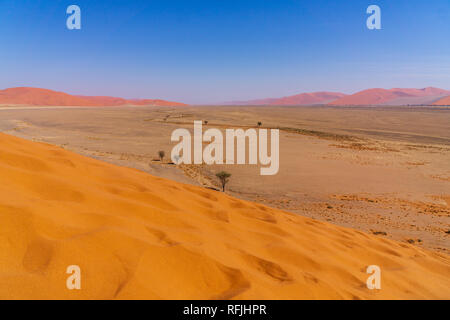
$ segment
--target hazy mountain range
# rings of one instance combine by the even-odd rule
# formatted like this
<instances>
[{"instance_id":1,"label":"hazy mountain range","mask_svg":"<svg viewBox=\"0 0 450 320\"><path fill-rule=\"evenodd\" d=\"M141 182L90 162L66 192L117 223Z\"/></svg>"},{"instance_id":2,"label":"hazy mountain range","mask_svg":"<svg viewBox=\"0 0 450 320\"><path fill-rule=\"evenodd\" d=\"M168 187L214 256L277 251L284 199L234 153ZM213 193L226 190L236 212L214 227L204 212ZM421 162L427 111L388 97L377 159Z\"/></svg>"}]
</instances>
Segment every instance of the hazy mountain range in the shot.
<instances>
[{"instance_id":1,"label":"hazy mountain range","mask_svg":"<svg viewBox=\"0 0 450 320\"><path fill-rule=\"evenodd\" d=\"M282 106L295 105L370 105L450 105L450 91L432 87L428 87L423 89L405 88L383 89L377 88L369 89L358 92L354 94L347 94L336 92L322 92L302 93L290 96L279 98L271 98L242 101L236 101L220 103L226 105L278 105ZM26 87L19 87L0 90L0 105L30 105L53 106L111 106L134 105L142 106L144 105L167 106L185 106L186 104L158 99L127 99L115 97L103 96L91 96L73 95L46 89Z\"/></svg>"},{"instance_id":2,"label":"hazy mountain range","mask_svg":"<svg viewBox=\"0 0 450 320\"><path fill-rule=\"evenodd\" d=\"M291 96L279 98L273 98L244 101L234 101L223 104L230 105L450 105L449 102L450 91L432 87L422 88L424 89L404 88L384 89L378 88L368 89L350 95L337 92L323 92L303 93Z\"/></svg>"}]
</instances>

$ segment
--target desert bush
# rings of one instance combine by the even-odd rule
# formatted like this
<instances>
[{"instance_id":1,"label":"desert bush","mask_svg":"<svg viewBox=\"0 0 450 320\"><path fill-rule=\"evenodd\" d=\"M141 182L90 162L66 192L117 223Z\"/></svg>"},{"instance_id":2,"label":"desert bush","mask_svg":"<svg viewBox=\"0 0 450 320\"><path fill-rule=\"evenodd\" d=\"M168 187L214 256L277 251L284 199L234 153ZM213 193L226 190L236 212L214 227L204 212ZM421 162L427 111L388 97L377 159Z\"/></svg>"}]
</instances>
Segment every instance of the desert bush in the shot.
<instances>
[{"instance_id":1,"label":"desert bush","mask_svg":"<svg viewBox=\"0 0 450 320\"><path fill-rule=\"evenodd\" d=\"M162 150L158 152L158 155L161 161L162 162L165 156L165 151Z\"/></svg>"},{"instance_id":2,"label":"desert bush","mask_svg":"<svg viewBox=\"0 0 450 320\"><path fill-rule=\"evenodd\" d=\"M222 191L225 192L225 187L228 182L229 182L229 178L231 177L231 174L227 172L223 171L222 171L218 173L217 172L216 177L218 177L222 186Z\"/></svg>"}]
</instances>

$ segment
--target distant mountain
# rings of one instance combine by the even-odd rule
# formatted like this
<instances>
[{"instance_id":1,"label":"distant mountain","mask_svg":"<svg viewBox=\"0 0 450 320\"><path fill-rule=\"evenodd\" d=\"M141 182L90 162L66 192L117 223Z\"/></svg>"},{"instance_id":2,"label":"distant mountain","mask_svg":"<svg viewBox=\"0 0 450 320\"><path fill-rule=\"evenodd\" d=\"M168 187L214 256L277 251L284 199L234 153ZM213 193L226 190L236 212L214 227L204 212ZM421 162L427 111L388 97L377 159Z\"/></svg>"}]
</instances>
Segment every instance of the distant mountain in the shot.
<instances>
[{"instance_id":1,"label":"distant mountain","mask_svg":"<svg viewBox=\"0 0 450 320\"><path fill-rule=\"evenodd\" d=\"M433 103L433 105L439 105L446 106L450 106L450 96L447 96Z\"/></svg>"},{"instance_id":2,"label":"distant mountain","mask_svg":"<svg viewBox=\"0 0 450 320\"><path fill-rule=\"evenodd\" d=\"M422 105L432 104L436 101L445 96L450 95L450 91L438 88L428 87L429 88L417 89L405 89L401 88L387 89L383 89L377 88L364 90L344 97L328 103L331 105L415 105L413 104Z\"/></svg>"},{"instance_id":3,"label":"distant mountain","mask_svg":"<svg viewBox=\"0 0 450 320\"><path fill-rule=\"evenodd\" d=\"M0 90L0 104L30 105L51 106L110 106L133 105L178 106L183 106L186 104L156 99L126 99L113 97L93 96L78 96L46 89L26 87L19 87Z\"/></svg>"},{"instance_id":4,"label":"distant mountain","mask_svg":"<svg viewBox=\"0 0 450 320\"><path fill-rule=\"evenodd\" d=\"M273 104L280 105L304 105L323 104L346 96L346 94L333 92L316 92L312 93L304 93L292 96L281 98L276 100Z\"/></svg>"},{"instance_id":5,"label":"distant mountain","mask_svg":"<svg viewBox=\"0 0 450 320\"><path fill-rule=\"evenodd\" d=\"M324 104L346 96L346 95L342 93L332 92L314 92L312 93L303 93L291 96L280 98L272 98L255 100L243 101L235 101L224 104L233 105L307 105Z\"/></svg>"},{"instance_id":6,"label":"distant mountain","mask_svg":"<svg viewBox=\"0 0 450 320\"><path fill-rule=\"evenodd\" d=\"M432 105L441 99L450 95L450 91L432 87L422 88L424 89L406 88L402 88L386 89L376 88L364 90L351 95L335 92L323 92L303 93L291 96L280 98L273 98L242 101L235 101L223 104L230 105L328 105L411 105Z\"/></svg>"}]
</instances>

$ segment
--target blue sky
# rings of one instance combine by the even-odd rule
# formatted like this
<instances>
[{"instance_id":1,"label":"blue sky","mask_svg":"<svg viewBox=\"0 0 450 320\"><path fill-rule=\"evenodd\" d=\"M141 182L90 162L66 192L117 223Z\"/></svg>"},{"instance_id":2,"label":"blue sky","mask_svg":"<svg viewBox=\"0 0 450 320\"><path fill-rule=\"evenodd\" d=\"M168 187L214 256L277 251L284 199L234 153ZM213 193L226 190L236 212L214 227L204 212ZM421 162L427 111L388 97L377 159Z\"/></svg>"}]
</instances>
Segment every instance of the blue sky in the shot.
<instances>
[{"instance_id":1,"label":"blue sky","mask_svg":"<svg viewBox=\"0 0 450 320\"><path fill-rule=\"evenodd\" d=\"M349 93L372 87L418 87L435 86L450 90L450 0L444 0L350 0L296 0L220 0L157 0L95 0L0 0L0 88L19 86L41 87L77 94L118 96L128 98L159 98L192 103L204 103L284 96L304 92L328 90ZM366 26L366 8L372 4L380 5L382 16L382 30L368 30ZM81 7L82 30L67 30L66 25L66 9L71 3Z\"/></svg>"}]
</instances>

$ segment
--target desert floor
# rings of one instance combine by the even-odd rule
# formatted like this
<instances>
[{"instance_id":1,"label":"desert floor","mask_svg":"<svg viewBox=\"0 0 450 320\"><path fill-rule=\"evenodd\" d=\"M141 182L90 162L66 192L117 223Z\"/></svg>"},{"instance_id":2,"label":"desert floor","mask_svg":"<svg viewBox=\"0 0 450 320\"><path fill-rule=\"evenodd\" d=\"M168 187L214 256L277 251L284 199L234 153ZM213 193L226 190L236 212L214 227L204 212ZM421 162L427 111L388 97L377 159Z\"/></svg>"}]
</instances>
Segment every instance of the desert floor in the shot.
<instances>
[{"instance_id":1,"label":"desert floor","mask_svg":"<svg viewBox=\"0 0 450 320\"><path fill-rule=\"evenodd\" d=\"M35 141L47 142L77 153L112 163L145 171L154 175L185 183L212 188L219 187L214 174L223 169L233 174L226 193L239 198L249 200L323 221L372 233L381 238L390 238L448 254L450 250L450 108L413 107L280 107L198 106L194 107L122 107L106 108L0 107L0 131ZM258 167L249 165L233 166L174 166L167 158L162 164L157 158L157 151L164 149L168 158L175 143L170 142L171 132L178 128L192 129L194 120L209 121L205 128L254 128L259 120L264 128L280 128L280 172L274 176L260 176Z\"/></svg>"}]
</instances>

